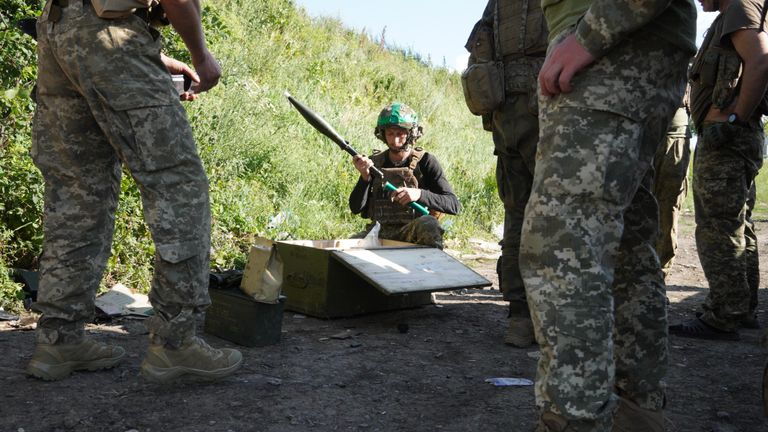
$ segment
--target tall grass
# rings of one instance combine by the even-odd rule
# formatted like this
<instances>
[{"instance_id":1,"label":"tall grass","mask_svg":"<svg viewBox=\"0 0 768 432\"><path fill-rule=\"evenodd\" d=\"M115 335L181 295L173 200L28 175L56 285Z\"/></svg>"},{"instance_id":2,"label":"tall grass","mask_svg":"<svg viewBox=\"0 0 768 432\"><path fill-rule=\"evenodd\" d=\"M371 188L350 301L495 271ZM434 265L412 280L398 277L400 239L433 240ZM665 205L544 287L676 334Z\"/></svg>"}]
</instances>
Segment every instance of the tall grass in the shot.
<instances>
[{"instance_id":1,"label":"tall grass","mask_svg":"<svg viewBox=\"0 0 768 432\"><path fill-rule=\"evenodd\" d=\"M221 63L224 73L220 85L186 107L211 184L213 224L212 264L222 267L242 267L252 237L324 239L343 238L362 229L366 221L350 214L346 200L358 177L349 156L312 128L290 105L283 94L286 90L324 117L362 154L386 147L372 135L380 108L393 101L404 101L418 112L426 132L418 144L438 157L464 207L462 215L453 218L447 237L458 244L472 236L488 236L493 225L502 221L500 204L496 194L491 136L482 130L479 118L470 115L464 105L458 73L428 66L415 55L402 50L383 47L368 36L348 30L336 19L311 19L290 0L219 0L205 3L205 24L211 50ZM152 244L140 216L138 194L130 181L126 179L109 278L148 288ZM167 51L184 58L185 54L177 37L171 36Z\"/></svg>"}]
</instances>

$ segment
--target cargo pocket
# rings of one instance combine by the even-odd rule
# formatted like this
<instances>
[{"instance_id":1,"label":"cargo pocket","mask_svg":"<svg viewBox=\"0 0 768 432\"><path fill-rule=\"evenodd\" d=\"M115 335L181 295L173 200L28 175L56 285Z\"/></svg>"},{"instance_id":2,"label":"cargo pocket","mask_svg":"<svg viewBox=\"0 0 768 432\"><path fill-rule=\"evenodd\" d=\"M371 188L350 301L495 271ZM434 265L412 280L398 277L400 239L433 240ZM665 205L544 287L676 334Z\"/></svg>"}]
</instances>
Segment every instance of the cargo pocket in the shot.
<instances>
[{"instance_id":1,"label":"cargo pocket","mask_svg":"<svg viewBox=\"0 0 768 432\"><path fill-rule=\"evenodd\" d=\"M555 357L549 378L551 383L556 385L550 387L553 402L560 408L570 412L592 412L603 404L611 389L609 384L614 374L612 344L612 311L608 308L586 304L581 301L566 307L558 306L556 314L556 341L554 345Z\"/></svg>"},{"instance_id":2,"label":"cargo pocket","mask_svg":"<svg viewBox=\"0 0 768 432\"><path fill-rule=\"evenodd\" d=\"M743 210L747 192L747 186L745 178L745 163L738 159L731 158L727 159L715 157L717 153L713 152L714 157L700 157L694 166L694 196L697 201L704 204L705 208L697 208L697 212L701 211L709 217L722 218L733 218Z\"/></svg>"},{"instance_id":3,"label":"cargo pocket","mask_svg":"<svg viewBox=\"0 0 768 432\"><path fill-rule=\"evenodd\" d=\"M104 108L104 114L107 124L101 126L109 135L110 141L131 171L152 172L179 165L198 156L190 128L184 111L168 77L151 81L124 84L120 86L97 86L93 89Z\"/></svg>"},{"instance_id":4,"label":"cargo pocket","mask_svg":"<svg viewBox=\"0 0 768 432\"><path fill-rule=\"evenodd\" d=\"M156 251L162 260L173 264L177 264L199 255L204 252L199 241L193 240L195 241L188 241L169 243L156 244Z\"/></svg>"}]
</instances>

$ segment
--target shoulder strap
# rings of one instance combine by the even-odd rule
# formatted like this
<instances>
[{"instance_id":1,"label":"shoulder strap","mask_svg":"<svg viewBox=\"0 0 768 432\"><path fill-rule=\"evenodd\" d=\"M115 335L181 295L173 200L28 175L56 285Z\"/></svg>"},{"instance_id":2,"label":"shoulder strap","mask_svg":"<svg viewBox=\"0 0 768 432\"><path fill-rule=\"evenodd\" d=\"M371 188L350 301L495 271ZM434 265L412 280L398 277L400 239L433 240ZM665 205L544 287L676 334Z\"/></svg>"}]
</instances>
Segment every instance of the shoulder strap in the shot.
<instances>
[{"instance_id":1,"label":"shoulder strap","mask_svg":"<svg viewBox=\"0 0 768 432\"><path fill-rule=\"evenodd\" d=\"M765 32L765 24L766 14L768 11L768 0L766 0L763 5L760 30Z\"/></svg>"},{"instance_id":2,"label":"shoulder strap","mask_svg":"<svg viewBox=\"0 0 768 432\"><path fill-rule=\"evenodd\" d=\"M525 38L527 30L527 26L529 7L529 0L522 0L521 20L520 31L518 47L519 48L518 52L525 54Z\"/></svg>"},{"instance_id":3,"label":"shoulder strap","mask_svg":"<svg viewBox=\"0 0 768 432\"><path fill-rule=\"evenodd\" d=\"M500 27L499 22L499 0L495 0L495 4L493 26L494 48L494 58L496 61L500 61L501 51L499 31Z\"/></svg>"},{"instance_id":4,"label":"shoulder strap","mask_svg":"<svg viewBox=\"0 0 768 432\"><path fill-rule=\"evenodd\" d=\"M384 150L386 151L382 151L376 152L370 156L370 158L373 162L375 167L380 168L382 168L387 156L388 150Z\"/></svg>"},{"instance_id":5,"label":"shoulder strap","mask_svg":"<svg viewBox=\"0 0 768 432\"><path fill-rule=\"evenodd\" d=\"M409 169L412 171L415 171L417 167L419 162L423 157L426 152L420 147L415 147L412 153L411 158L409 165Z\"/></svg>"}]
</instances>

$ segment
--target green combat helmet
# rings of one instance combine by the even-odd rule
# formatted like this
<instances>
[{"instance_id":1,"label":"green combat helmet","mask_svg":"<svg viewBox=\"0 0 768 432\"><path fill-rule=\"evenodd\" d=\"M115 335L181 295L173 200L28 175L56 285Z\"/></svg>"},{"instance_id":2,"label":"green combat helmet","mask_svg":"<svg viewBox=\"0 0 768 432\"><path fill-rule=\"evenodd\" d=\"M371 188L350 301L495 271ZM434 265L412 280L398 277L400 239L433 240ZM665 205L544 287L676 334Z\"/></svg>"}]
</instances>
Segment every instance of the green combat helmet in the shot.
<instances>
[{"instance_id":1,"label":"green combat helmet","mask_svg":"<svg viewBox=\"0 0 768 432\"><path fill-rule=\"evenodd\" d=\"M416 142L423 134L423 128L418 123L418 116L414 110L405 104L398 102L394 102L383 109L378 117L377 124L374 132L375 136L386 144L385 129L391 126L398 126L409 131L405 147L409 146Z\"/></svg>"}]
</instances>

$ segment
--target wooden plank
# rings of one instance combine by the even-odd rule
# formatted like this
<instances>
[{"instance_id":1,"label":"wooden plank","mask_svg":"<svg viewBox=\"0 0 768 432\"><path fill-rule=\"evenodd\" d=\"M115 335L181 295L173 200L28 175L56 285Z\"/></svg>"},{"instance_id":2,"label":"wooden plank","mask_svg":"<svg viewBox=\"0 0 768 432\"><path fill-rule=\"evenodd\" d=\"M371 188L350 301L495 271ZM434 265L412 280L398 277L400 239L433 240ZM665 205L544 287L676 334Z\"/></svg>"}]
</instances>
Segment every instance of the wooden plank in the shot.
<instances>
[{"instance_id":1,"label":"wooden plank","mask_svg":"<svg viewBox=\"0 0 768 432\"><path fill-rule=\"evenodd\" d=\"M413 292L433 291L490 286L492 283L441 250L433 248L397 248L393 249L356 249L336 251L331 252L335 258L381 291L387 294L401 294Z\"/></svg>"}]
</instances>

